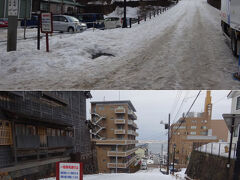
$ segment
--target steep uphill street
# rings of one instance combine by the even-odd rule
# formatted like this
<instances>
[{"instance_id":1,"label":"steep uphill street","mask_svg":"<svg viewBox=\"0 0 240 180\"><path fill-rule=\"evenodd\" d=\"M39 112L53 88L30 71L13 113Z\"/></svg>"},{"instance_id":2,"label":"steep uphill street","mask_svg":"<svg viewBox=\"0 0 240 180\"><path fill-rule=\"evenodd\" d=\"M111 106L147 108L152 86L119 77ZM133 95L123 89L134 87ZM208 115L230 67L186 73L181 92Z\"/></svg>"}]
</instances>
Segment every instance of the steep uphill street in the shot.
<instances>
[{"instance_id":1,"label":"steep uphill street","mask_svg":"<svg viewBox=\"0 0 240 180\"><path fill-rule=\"evenodd\" d=\"M35 41L19 42L19 50L16 52L6 53L3 45L0 44L1 59L1 65L0 76L5 78L0 78L0 87L3 89L27 89L31 88L40 89L145 89L239 89L240 83L232 79L232 73L237 71L238 60L231 53L228 43L221 30L220 21L220 11L212 7L204 0L182 0L177 5L172 7L165 13L139 25L135 25L130 29L118 29L99 31L89 31L79 34L67 34L51 37L50 49L50 53L44 53L44 40L42 43L42 51L32 49L37 46ZM101 56L93 60L91 56L102 53L112 54L114 56Z\"/></svg>"}]
</instances>

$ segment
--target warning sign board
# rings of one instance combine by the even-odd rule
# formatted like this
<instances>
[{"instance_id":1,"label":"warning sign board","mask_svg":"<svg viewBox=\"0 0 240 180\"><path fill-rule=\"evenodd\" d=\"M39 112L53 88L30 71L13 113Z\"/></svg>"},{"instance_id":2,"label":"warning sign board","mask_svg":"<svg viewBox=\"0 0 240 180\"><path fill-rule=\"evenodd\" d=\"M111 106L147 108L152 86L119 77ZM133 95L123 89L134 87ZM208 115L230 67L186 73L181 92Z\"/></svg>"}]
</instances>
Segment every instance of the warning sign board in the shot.
<instances>
[{"instance_id":1,"label":"warning sign board","mask_svg":"<svg viewBox=\"0 0 240 180\"><path fill-rule=\"evenodd\" d=\"M53 32L53 28L52 15L51 13L41 13L41 32L44 33L51 33Z\"/></svg>"},{"instance_id":2,"label":"warning sign board","mask_svg":"<svg viewBox=\"0 0 240 180\"><path fill-rule=\"evenodd\" d=\"M83 180L83 168L82 163L78 163L62 162L57 162L56 169L56 180Z\"/></svg>"}]
</instances>

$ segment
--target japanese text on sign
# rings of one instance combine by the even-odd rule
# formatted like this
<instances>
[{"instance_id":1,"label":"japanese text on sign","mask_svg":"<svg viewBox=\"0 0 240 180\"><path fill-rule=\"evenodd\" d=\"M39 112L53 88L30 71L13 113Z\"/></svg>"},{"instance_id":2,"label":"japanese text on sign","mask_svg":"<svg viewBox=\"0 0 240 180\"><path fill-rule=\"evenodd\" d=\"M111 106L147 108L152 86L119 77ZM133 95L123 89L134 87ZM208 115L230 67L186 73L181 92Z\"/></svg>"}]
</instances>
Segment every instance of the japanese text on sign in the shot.
<instances>
[{"instance_id":1,"label":"japanese text on sign","mask_svg":"<svg viewBox=\"0 0 240 180\"><path fill-rule=\"evenodd\" d=\"M8 3L8 16L17 16L18 14L18 0L9 0Z\"/></svg>"},{"instance_id":2,"label":"japanese text on sign","mask_svg":"<svg viewBox=\"0 0 240 180\"><path fill-rule=\"evenodd\" d=\"M52 17L51 13L42 13L41 16L41 29L42 33L51 33L52 31Z\"/></svg>"},{"instance_id":3,"label":"japanese text on sign","mask_svg":"<svg viewBox=\"0 0 240 180\"><path fill-rule=\"evenodd\" d=\"M80 180L80 164L78 163L59 163L59 180Z\"/></svg>"}]
</instances>

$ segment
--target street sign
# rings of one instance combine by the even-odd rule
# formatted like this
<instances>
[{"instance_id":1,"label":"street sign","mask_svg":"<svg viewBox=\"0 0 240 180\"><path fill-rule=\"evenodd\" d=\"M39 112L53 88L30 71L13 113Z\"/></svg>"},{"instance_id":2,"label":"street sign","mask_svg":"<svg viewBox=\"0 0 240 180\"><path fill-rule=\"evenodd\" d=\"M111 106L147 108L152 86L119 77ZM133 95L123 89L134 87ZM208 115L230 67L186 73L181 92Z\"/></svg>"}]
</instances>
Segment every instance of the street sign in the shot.
<instances>
[{"instance_id":1,"label":"street sign","mask_svg":"<svg viewBox=\"0 0 240 180\"><path fill-rule=\"evenodd\" d=\"M56 180L83 180L83 164L81 163L62 162L57 162L56 167Z\"/></svg>"},{"instance_id":2,"label":"street sign","mask_svg":"<svg viewBox=\"0 0 240 180\"><path fill-rule=\"evenodd\" d=\"M46 51L49 52L49 42L48 33L52 33L53 31L53 27L52 14L50 13L41 13L41 31L42 33L46 33Z\"/></svg>"},{"instance_id":3,"label":"street sign","mask_svg":"<svg viewBox=\"0 0 240 180\"><path fill-rule=\"evenodd\" d=\"M41 13L41 32L44 33L52 33L53 31L52 15L51 13Z\"/></svg>"},{"instance_id":4,"label":"street sign","mask_svg":"<svg viewBox=\"0 0 240 180\"><path fill-rule=\"evenodd\" d=\"M18 16L18 0L8 0L8 16Z\"/></svg>"}]
</instances>

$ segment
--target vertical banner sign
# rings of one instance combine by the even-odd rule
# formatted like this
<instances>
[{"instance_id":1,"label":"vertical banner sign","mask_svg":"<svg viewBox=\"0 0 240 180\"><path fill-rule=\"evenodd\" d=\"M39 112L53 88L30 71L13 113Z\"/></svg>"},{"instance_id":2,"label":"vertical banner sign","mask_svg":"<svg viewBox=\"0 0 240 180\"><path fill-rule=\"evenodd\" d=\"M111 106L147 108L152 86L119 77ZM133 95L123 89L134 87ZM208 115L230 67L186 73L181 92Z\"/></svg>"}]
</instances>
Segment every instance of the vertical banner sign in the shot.
<instances>
[{"instance_id":1,"label":"vertical banner sign","mask_svg":"<svg viewBox=\"0 0 240 180\"><path fill-rule=\"evenodd\" d=\"M52 33L53 31L53 27L52 14L50 13L41 13L41 31L42 33L46 33L46 51L49 52L49 46L48 33Z\"/></svg>"},{"instance_id":2,"label":"vertical banner sign","mask_svg":"<svg viewBox=\"0 0 240 180\"><path fill-rule=\"evenodd\" d=\"M62 162L57 162L56 167L56 180L83 180L83 165L82 163L78 163Z\"/></svg>"},{"instance_id":3,"label":"vertical banner sign","mask_svg":"<svg viewBox=\"0 0 240 180\"><path fill-rule=\"evenodd\" d=\"M9 0L8 3L8 16L18 16L18 0Z\"/></svg>"}]
</instances>

